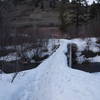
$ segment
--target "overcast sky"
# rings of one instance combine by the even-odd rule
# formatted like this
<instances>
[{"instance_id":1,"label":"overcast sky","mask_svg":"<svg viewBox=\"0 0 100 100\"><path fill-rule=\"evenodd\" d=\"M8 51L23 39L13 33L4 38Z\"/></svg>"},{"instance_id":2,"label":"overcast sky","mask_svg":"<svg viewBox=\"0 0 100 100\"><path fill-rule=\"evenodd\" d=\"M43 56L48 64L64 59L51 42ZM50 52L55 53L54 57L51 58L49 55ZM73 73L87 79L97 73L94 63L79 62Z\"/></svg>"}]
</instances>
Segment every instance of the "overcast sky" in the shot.
<instances>
[{"instance_id":1,"label":"overcast sky","mask_svg":"<svg viewBox=\"0 0 100 100\"><path fill-rule=\"evenodd\" d=\"M86 0L90 3L89 4L93 3L94 0Z\"/></svg>"}]
</instances>

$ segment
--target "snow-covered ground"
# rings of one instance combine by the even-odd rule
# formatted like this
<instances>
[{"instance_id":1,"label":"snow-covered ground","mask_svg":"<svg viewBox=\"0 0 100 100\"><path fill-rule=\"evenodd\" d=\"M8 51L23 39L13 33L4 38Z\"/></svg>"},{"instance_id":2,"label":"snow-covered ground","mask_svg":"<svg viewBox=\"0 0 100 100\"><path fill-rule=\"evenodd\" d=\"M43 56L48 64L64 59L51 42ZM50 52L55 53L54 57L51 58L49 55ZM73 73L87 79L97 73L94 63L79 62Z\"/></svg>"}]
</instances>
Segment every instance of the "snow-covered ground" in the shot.
<instances>
[{"instance_id":1,"label":"snow-covered ground","mask_svg":"<svg viewBox=\"0 0 100 100\"><path fill-rule=\"evenodd\" d=\"M0 61L4 61L3 60L7 62L18 60L21 58L19 57L18 56L16 53L10 53L10 54L6 56L0 57Z\"/></svg>"},{"instance_id":2,"label":"snow-covered ground","mask_svg":"<svg viewBox=\"0 0 100 100\"><path fill-rule=\"evenodd\" d=\"M0 100L100 100L100 79L99 75L100 73L96 74L92 74L77 70L72 69L68 67L67 63L67 59L65 55L65 54L67 51L67 44L71 42L73 42L69 40L61 40L60 43L60 47L57 49L55 53L54 53L47 59L35 69L30 70L22 72L19 73L15 79L13 83L11 83L11 80L14 74L9 74L11 75L4 74L0 75ZM78 42L79 41L73 40L74 42Z\"/></svg>"},{"instance_id":3,"label":"snow-covered ground","mask_svg":"<svg viewBox=\"0 0 100 100\"><path fill-rule=\"evenodd\" d=\"M82 39L80 38L78 39L72 39L71 42L72 43L76 44L78 49L77 58L77 60L80 64L87 60L87 61L94 62L100 62L100 56L97 55L96 57L91 57L93 58L89 57L91 58L87 58L83 55L81 55L81 52L87 49L87 48L91 51L95 53L98 52L100 52L100 44L98 44L96 43L97 39L98 38L86 38ZM58 39L49 39L47 45L47 51L45 52L41 51L40 56L42 57L46 55L51 55L55 49L54 48L55 46L59 46L60 42L60 40ZM0 61L4 61L8 62L12 61L19 60L22 58L18 56L16 52L13 53L11 53L5 56L0 57ZM32 58L34 55L36 51L36 49L29 49L25 51L24 54L27 58L32 59ZM23 49L26 48L28 48L28 45L30 46L32 45L27 44L25 45L24 43L25 47L23 47ZM13 46L9 46L5 48L10 49L12 48L13 50L14 48ZM17 46L17 48L21 49L21 46ZM41 48L40 50L42 50Z\"/></svg>"},{"instance_id":4,"label":"snow-covered ground","mask_svg":"<svg viewBox=\"0 0 100 100\"><path fill-rule=\"evenodd\" d=\"M59 45L59 39L49 39L46 45L47 46L43 46L39 48L38 49L40 52L41 52L39 56L43 57L43 56L47 55L51 55L55 49L54 47ZM23 50L23 52L24 56L25 56L30 59L32 59L32 58L37 51L37 50L36 48L32 48L32 44L24 44L24 46L18 45L16 45L16 47L18 50L16 51L20 50L19 51ZM17 60L20 60L22 58L16 53L18 52L10 52L10 53L4 56L0 56L0 61L4 61L9 62ZM15 50L15 46L9 46L5 47L6 49L7 50ZM47 51L43 52L42 49L47 49Z\"/></svg>"},{"instance_id":5,"label":"snow-covered ground","mask_svg":"<svg viewBox=\"0 0 100 100\"><path fill-rule=\"evenodd\" d=\"M95 57L90 57L88 58L84 56L86 55L82 55L82 51L85 51L86 50L90 52L90 51L94 53L99 53L100 51L100 44L98 43L97 42L97 38L87 38L83 39L75 39L71 40L72 42L72 43L76 44L78 49L77 54L77 59L78 63L82 64L82 63L86 61L90 62L94 62L92 63L96 62L100 62L100 55L96 55Z\"/></svg>"}]
</instances>

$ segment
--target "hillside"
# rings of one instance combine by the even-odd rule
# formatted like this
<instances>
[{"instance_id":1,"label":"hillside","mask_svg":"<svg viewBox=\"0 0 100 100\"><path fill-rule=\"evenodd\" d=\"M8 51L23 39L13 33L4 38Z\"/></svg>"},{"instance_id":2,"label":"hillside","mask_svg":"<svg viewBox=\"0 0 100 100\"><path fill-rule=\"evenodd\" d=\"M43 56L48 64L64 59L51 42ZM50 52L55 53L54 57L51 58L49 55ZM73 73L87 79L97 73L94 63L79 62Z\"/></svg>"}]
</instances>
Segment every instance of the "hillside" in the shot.
<instances>
[{"instance_id":1,"label":"hillside","mask_svg":"<svg viewBox=\"0 0 100 100\"><path fill-rule=\"evenodd\" d=\"M50 8L46 2L45 0L44 5L47 6L43 8L45 9L40 9L40 7L34 7L34 3L30 5L30 4L27 3L20 5L17 6L15 12L16 12L15 16L16 20L13 20L13 24L16 25L16 29L18 34L23 34L21 33L30 34L35 34L35 33L37 29L39 34L44 34L44 32L47 36L49 30L50 34L54 34L56 30L57 30L56 34L60 35L60 38L66 37L64 38L71 37L81 37L94 36L98 37L100 32L100 30L98 26L100 26L99 19L100 21L100 15L99 10L100 6L98 3L96 6L96 4L89 6L86 7L82 5L82 6L79 5L78 19L77 20L76 10L77 8L75 4L73 3L69 3L62 6L66 6L62 8L61 7L60 2L58 2L55 8ZM65 27L65 31L64 33L60 30L59 30L62 26ZM45 29L46 30L42 32L41 28ZM62 24L62 20L64 20L65 23ZM78 22L78 26L76 25ZM62 34L64 35L61 36L61 34ZM62 18L59 17L62 16ZM79 22L76 21L78 20ZM64 12L63 10L64 8ZM64 13L64 17L63 15Z\"/></svg>"}]
</instances>

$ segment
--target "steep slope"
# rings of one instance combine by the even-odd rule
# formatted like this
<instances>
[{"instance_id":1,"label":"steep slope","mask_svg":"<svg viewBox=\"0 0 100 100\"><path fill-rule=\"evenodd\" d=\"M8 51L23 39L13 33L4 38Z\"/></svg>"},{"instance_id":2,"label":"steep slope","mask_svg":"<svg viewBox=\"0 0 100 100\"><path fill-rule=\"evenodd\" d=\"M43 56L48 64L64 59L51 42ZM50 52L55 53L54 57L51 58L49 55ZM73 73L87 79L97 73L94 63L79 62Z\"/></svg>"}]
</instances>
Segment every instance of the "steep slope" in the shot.
<instances>
[{"instance_id":1,"label":"steep slope","mask_svg":"<svg viewBox=\"0 0 100 100\"><path fill-rule=\"evenodd\" d=\"M65 40L61 40L61 45L57 51L50 57L41 64L38 68L20 73L20 74L24 73L23 74L22 76L18 75L14 82L15 83L9 84L11 83L6 83L3 85L1 81L0 89L2 86L2 88L0 91L0 98L2 98L2 100L68 100L100 100L100 95L99 97L100 91L100 78L96 75L87 73L69 68L67 64L67 60L65 54L67 51L67 45L70 41ZM1 90L3 89L4 91L2 92ZM8 94L5 93L8 92ZM8 85L5 85L6 84Z\"/></svg>"}]
</instances>

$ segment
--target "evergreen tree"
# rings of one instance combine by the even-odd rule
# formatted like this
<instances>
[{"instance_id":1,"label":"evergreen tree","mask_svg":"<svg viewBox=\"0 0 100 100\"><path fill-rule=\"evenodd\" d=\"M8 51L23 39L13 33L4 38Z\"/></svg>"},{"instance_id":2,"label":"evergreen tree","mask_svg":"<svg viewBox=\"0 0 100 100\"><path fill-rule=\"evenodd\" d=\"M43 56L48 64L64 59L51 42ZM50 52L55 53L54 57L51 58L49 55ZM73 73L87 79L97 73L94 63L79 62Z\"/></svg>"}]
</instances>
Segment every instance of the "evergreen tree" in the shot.
<instances>
[{"instance_id":1,"label":"evergreen tree","mask_svg":"<svg viewBox=\"0 0 100 100\"><path fill-rule=\"evenodd\" d=\"M1 43L0 41L0 46L3 46L7 44L10 39L10 35L11 35L13 29L12 26L12 21L14 14L12 13L15 8L13 4L13 1L11 0L6 0L4 1L0 1L0 23L1 21L0 26L0 37Z\"/></svg>"},{"instance_id":2,"label":"evergreen tree","mask_svg":"<svg viewBox=\"0 0 100 100\"><path fill-rule=\"evenodd\" d=\"M100 0L96 0L98 4L100 4Z\"/></svg>"},{"instance_id":3,"label":"evergreen tree","mask_svg":"<svg viewBox=\"0 0 100 100\"><path fill-rule=\"evenodd\" d=\"M60 25L60 29L63 31L66 31L66 5L64 0L62 0L62 2L60 4L59 14L59 18L61 23Z\"/></svg>"}]
</instances>

